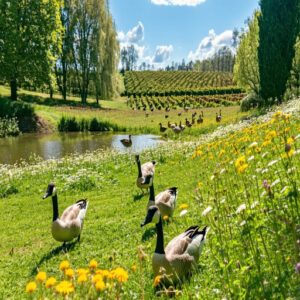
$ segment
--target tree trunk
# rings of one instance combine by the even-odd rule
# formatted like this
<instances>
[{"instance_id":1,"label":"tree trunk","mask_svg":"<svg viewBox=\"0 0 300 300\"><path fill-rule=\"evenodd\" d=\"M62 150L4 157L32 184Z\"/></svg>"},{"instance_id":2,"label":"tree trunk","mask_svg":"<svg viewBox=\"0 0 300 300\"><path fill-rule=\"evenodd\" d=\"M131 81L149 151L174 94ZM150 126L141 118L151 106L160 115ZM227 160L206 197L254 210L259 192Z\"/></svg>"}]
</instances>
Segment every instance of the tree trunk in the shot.
<instances>
[{"instance_id":1,"label":"tree trunk","mask_svg":"<svg viewBox=\"0 0 300 300\"><path fill-rule=\"evenodd\" d=\"M17 99L17 81L16 79L12 79L10 82L11 94L10 98L12 99L10 100L16 101Z\"/></svg>"}]
</instances>

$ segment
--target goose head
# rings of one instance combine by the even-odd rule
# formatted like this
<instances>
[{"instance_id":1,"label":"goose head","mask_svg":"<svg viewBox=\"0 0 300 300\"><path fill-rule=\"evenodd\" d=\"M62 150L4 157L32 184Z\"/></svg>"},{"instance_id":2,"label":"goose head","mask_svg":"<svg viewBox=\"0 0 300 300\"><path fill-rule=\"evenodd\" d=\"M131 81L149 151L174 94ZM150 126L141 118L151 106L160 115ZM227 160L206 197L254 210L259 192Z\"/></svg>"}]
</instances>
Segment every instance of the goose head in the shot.
<instances>
[{"instance_id":1,"label":"goose head","mask_svg":"<svg viewBox=\"0 0 300 300\"><path fill-rule=\"evenodd\" d=\"M46 192L43 197L43 199L45 199L49 197L50 196L55 196L56 194L56 188L54 183L50 183L47 188Z\"/></svg>"},{"instance_id":2,"label":"goose head","mask_svg":"<svg viewBox=\"0 0 300 300\"><path fill-rule=\"evenodd\" d=\"M157 206L150 206L148 209L147 214L144 221L141 223L141 227L142 227L150 223L154 223L156 224L158 223L160 218L160 214L159 210Z\"/></svg>"},{"instance_id":3,"label":"goose head","mask_svg":"<svg viewBox=\"0 0 300 300\"><path fill-rule=\"evenodd\" d=\"M177 187L173 187L169 188L170 193L173 195L177 195L178 191L177 193Z\"/></svg>"}]
</instances>

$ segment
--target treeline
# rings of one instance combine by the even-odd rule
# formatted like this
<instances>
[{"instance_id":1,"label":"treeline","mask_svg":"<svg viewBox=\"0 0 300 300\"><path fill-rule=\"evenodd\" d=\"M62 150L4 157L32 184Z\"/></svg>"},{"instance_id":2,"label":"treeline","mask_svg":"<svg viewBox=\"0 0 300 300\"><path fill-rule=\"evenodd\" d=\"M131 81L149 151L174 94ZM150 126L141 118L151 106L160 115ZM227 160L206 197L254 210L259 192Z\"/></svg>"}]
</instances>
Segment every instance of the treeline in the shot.
<instances>
[{"instance_id":1,"label":"treeline","mask_svg":"<svg viewBox=\"0 0 300 300\"><path fill-rule=\"evenodd\" d=\"M68 94L80 95L82 102L86 103L88 95L93 95L97 100L110 98L117 92L121 82L117 69L119 57L119 46L115 26L109 8L107 0L31 0L27 1L19 0L5 1L0 0L0 82L10 84L11 90L11 99L16 100L18 87L22 87L35 90L49 91L51 98L55 91L59 91L65 100Z\"/></svg>"},{"instance_id":2,"label":"treeline","mask_svg":"<svg viewBox=\"0 0 300 300\"><path fill-rule=\"evenodd\" d=\"M244 103L245 109L255 105L262 106L271 105L275 103L280 103L286 98L300 95L300 44L299 40L300 18L300 0L260 0L260 10L255 11L254 15L248 22L248 29L241 35L240 42L237 52L236 61L234 68L234 78L238 85L248 91L250 95Z\"/></svg>"}]
</instances>

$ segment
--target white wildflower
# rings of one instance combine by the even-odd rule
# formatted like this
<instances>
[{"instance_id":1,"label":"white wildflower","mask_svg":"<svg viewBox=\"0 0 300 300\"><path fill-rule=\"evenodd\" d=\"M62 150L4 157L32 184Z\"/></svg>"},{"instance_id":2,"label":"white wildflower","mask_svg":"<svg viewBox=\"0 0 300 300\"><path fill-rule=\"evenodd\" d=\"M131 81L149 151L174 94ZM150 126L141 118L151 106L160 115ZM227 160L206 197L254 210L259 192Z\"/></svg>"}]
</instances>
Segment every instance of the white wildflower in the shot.
<instances>
[{"instance_id":1,"label":"white wildflower","mask_svg":"<svg viewBox=\"0 0 300 300\"><path fill-rule=\"evenodd\" d=\"M257 142L253 142L253 143L249 145L249 148L254 148L258 146L258 143Z\"/></svg>"},{"instance_id":2,"label":"white wildflower","mask_svg":"<svg viewBox=\"0 0 300 300\"><path fill-rule=\"evenodd\" d=\"M286 186L284 186L282 190L279 192L282 194L289 188Z\"/></svg>"},{"instance_id":3,"label":"white wildflower","mask_svg":"<svg viewBox=\"0 0 300 300\"><path fill-rule=\"evenodd\" d=\"M280 181L280 179L277 179L273 182L272 182L270 186L273 187L279 183Z\"/></svg>"},{"instance_id":4,"label":"white wildflower","mask_svg":"<svg viewBox=\"0 0 300 300\"><path fill-rule=\"evenodd\" d=\"M246 209L246 204L242 204L237 208L236 213L238 214L242 212L242 211Z\"/></svg>"},{"instance_id":5,"label":"white wildflower","mask_svg":"<svg viewBox=\"0 0 300 300\"><path fill-rule=\"evenodd\" d=\"M180 212L180 217L181 217L187 214L188 212L189 211L185 209Z\"/></svg>"},{"instance_id":6,"label":"white wildflower","mask_svg":"<svg viewBox=\"0 0 300 300\"><path fill-rule=\"evenodd\" d=\"M246 223L246 221L244 219L240 224L240 226L244 226Z\"/></svg>"},{"instance_id":7,"label":"white wildflower","mask_svg":"<svg viewBox=\"0 0 300 300\"><path fill-rule=\"evenodd\" d=\"M268 167L269 167L277 163L279 160L274 160L270 162L269 161Z\"/></svg>"},{"instance_id":8,"label":"white wildflower","mask_svg":"<svg viewBox=\"0 0 300 300\"><path fill-rule=\"evenodd\" d=\"M256 201L252 203L250 207L252 208L250 209L254 209L259 203L260 202Z\"/></svg>"},{"instance_id":9,"label":"white wildflower","mask_svg":"<svg viewBox=\"0 0 300 300\"><path fill-rule=\"evenodd\" d=\"M206 216L213 208L210 206L209 206L202 212L202 216Z\"/></svg>"},{"instance_id":10,"label":"white wildflower","mask_svg":"<svg viewBox=\"0 0 300 300\"><path fill-rule=\"evenodd\" d=\"M251 158L250 156L247 161L249 162L253 160L255 158L252 154Z\"/></svg>"}]
</instances>

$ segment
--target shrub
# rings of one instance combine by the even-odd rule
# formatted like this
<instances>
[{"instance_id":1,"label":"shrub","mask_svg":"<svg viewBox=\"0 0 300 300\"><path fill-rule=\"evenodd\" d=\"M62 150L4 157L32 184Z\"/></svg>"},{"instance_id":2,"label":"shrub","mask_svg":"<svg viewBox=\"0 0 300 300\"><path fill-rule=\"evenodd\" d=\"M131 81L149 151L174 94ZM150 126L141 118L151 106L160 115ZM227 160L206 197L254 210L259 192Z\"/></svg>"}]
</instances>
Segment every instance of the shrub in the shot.
<instances>
[{"instance_id":1,"label":"shrub","mask_svg":"<svg viewBox=\"0 0 300 300\"><path fill-rule=\"evenodd\" d=\"M16 136L20 134L20 130L18 124L18 120L15 118L0 118L0 137L12 136Z\"/></svg>"},{"instance_id":2,"label":"shrub","mask_svg":"<svg viewBox=\"0 0 300 300\"><path fill-rule=\"evenodd\" d=\"M246 96L246 97L242 99L241 104L241 111L244 112L248 111L253 108L259 106L259 105L261 101L258 95L252 93Z\"/></svg>"}]
</instances>

